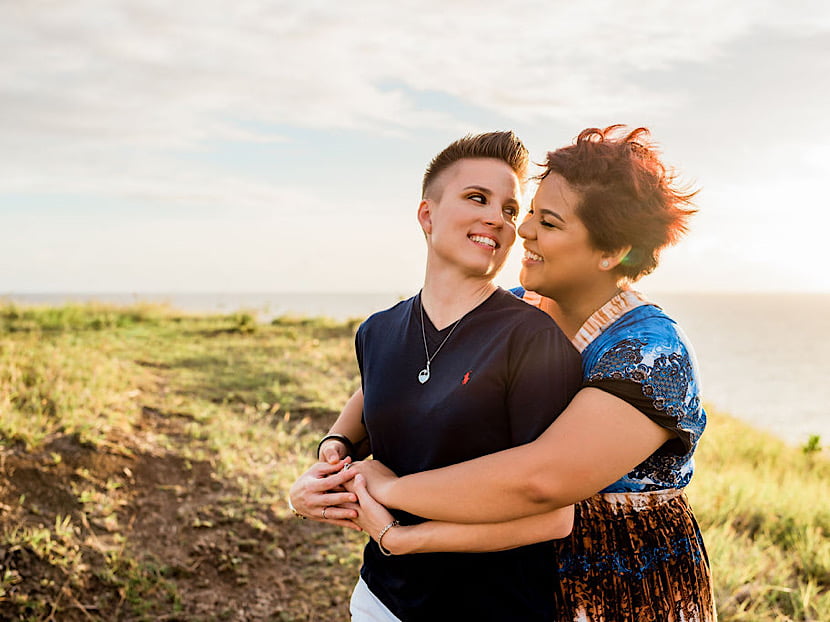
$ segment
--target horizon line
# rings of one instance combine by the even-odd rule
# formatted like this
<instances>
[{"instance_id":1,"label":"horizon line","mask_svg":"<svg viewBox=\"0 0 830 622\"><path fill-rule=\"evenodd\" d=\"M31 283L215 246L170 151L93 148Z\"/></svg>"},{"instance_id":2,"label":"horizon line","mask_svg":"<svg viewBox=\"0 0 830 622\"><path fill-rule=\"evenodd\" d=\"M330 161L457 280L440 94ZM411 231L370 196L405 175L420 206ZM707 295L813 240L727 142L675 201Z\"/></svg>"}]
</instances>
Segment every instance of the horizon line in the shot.
<instances>
[{"instance_id":1,"label":"horizon line","mask_svg":"<svg viewBox=\"0 0 830 622\"><path fill-rule=\"evenodd\" d=\"M293 290L289 289L259 290L151 290L56 290L0 291L0 299L18 296L85 296L108 295L137 297L142 296L214 295L315 295L348 296L375 295L380 296L399 295L410 295L400 290L349 290L337 291L321 289L313 290ZM830 295L830 290L809 289L668 289L643 287L648 293L672 295L678 294L721 295L772 295L805 294ZM421 289L419 287L407 291L414 294Z\"/></svg>"}]
</instances>

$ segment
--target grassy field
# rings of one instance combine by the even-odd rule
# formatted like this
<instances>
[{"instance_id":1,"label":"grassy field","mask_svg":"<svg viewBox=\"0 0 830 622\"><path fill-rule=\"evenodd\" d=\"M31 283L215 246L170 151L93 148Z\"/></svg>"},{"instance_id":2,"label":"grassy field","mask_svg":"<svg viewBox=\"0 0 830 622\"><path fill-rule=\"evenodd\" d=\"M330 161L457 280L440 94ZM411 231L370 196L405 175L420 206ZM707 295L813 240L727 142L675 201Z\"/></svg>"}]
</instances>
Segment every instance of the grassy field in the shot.
<instances>
[{"instance_id":1,"label":"grassy field","mask_svg":"<svg viewBox=\"0 0 830 622\"><path fill-rule=\"evenodd\" d=\"M352 346L355 322L337 323L321 319L283 318L262 326L250 315L189 316L158 306L25 308L0 305L0 620L346 620L348 597L359 567L364 536L289 516L283 498L293 479L310 465L315 444L359 381ZM721 621L830 620L830 462L818 443L795 449L714 411L699 452L698 473L689 491L704 532L712 563Z\"/></svg>"}]
</instances>

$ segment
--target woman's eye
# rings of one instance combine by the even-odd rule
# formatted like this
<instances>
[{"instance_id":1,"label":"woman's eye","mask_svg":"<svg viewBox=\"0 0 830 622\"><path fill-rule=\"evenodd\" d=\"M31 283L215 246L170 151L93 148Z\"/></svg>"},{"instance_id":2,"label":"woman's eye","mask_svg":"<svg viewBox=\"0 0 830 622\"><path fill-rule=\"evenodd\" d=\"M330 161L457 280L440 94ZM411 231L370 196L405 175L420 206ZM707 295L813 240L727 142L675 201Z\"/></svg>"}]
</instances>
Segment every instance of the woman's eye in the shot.
<instances>
[{"instance_id":1,"label":"woman's eye","mask_svg":"<svg viewBox=\"0 0 830 622\"><path fill-rule=\"evenodd\" d=\"M518 215L518 210L516 207L510 206L506 206L503 210L505 214L507 214L511 220L516 220L516 219Z\"/></svg>"},{"instance_id":2,"label":"woman's eye","mask_svg":"<svg viewBox=\"0 0 830 622\"><path fill-rule=\"evenodd\" d=\"M543 227L547 228L552 229L558 228L558 226L554 223L542 220L541 219L540 223Z\"/></svg>"},{"instance_id":3,"label":"woman's eye","mask_svg":"<svg viewBox=\"0 0 830 622\"><path fill-rule=\"evenodd\" d=\"M475 193L468 196L468 198L472 200L482 204L486 204L487 200L485 196L481 194Z\"/></svg>"}]
</instances>

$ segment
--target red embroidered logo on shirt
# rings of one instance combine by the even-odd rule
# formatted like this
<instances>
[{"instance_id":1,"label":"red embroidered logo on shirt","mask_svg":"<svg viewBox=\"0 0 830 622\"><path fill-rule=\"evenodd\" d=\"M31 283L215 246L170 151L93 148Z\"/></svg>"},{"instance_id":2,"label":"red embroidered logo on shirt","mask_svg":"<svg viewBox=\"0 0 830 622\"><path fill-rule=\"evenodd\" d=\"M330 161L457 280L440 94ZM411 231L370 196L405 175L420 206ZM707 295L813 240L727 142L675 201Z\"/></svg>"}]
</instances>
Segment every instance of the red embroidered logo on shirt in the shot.
<instances>
[{"instance_id":1,"label":"red embroidered logo on shirt","mask_svg":"<svg viewBox=\"0 0 830 622\"><path fill-rule=\"evenodd\" d=\"M467 372L466 372L463 378L461 383L462 385L466 385L469 381L472 370L471 370Z\"/></svg>"}]
</instances>

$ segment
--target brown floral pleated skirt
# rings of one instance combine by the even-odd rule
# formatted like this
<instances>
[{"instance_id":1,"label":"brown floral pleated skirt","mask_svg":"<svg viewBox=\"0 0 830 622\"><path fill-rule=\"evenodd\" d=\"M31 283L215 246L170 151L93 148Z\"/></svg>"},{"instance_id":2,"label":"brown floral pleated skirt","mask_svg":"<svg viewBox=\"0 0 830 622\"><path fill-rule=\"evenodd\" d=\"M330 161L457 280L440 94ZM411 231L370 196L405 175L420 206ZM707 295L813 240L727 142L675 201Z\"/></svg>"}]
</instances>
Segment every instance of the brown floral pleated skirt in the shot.
<instances>
[{"instance_id":1,"label":"brown floral pleated skirt","mask_svg":"<svg viewBox=\"0 0 830 622\"><path fill-rule=\"evenodd\" d=\"M709 563L699 528L683 491L674 489L647 493L611 493L599 494L577 504L574 528L571 536L558 542L558 567L561 589L560 622L714 622L716 618Z\"/></svg>"}]
</instances>

